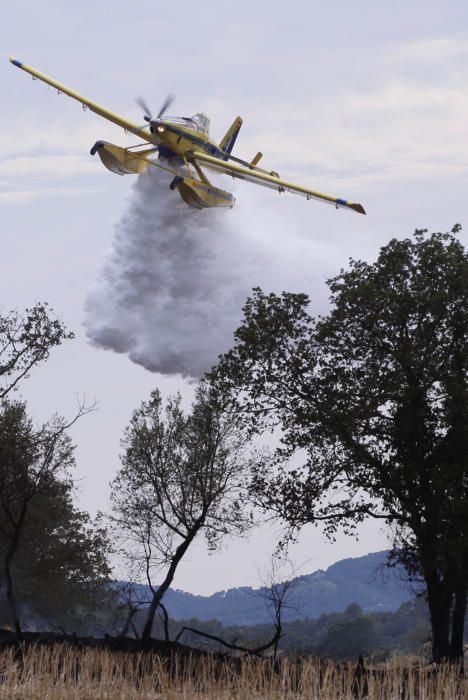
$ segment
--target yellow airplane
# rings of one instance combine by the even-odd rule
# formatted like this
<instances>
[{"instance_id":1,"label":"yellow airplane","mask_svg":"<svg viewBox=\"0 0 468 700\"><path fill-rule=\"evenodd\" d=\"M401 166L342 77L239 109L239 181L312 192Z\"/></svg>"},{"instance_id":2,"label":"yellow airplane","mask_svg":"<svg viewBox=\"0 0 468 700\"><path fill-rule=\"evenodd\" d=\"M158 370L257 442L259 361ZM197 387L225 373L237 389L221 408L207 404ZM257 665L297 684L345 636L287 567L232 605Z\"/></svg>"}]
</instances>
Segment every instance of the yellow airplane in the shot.
<instances>
[{"instance_id":1,"label":"yellow airplane","mask_svg":"<svg viewBox=\"0 0 468 700\"><path fill-rule=\"evenodd\" d=\"M156 116L152 116L146 104L140 99L139 104L146 113L144 118L147 123L143 127L133 123L85 97L41 72L10 56L11 63L32 75L34 79L39 79L81 103L84 109L89 109L140 138L147 143L125 148L100 140L92 146L91 155L98 154L106 168L119 175L143 173L150 165L163 169L174 175L170 185L171 190L177 189L184 201L194 208L219 207L232 207L235 202L233 195L213 185L209 180L202 168L226 174L236 178L274 189L281 193L287 191L302 195L309 199L313 199L332 204L337 208L347 208L365 215L363 205L327 195L281 179L277 172L264 170L257 166L263 154L259 151L250 162L243 160L232 155L232 151L242 124L242 119L237 117L219 144L215 143L209 136L209 118L200 113L189 118L163 117L173 98L168 98Z\"/></svg>"}]
</instances>

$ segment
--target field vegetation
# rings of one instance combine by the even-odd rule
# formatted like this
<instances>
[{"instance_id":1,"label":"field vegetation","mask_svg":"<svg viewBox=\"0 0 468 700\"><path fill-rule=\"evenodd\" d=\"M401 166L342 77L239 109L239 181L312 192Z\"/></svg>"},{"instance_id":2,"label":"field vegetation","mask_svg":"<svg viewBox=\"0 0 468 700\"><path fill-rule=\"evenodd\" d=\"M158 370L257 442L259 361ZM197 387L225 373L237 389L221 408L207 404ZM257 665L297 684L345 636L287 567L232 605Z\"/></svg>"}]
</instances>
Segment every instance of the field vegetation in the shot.
<instances>
[{"instance_id":1,"label":"field vegetation","mask_svg":"<svg viewBox=\"0 0 468 700\"><path fill-rule=\"evenodd\" d=\"M144 653L132 655L93 649L78 650L67 645L58 645L52 648L45 646L33 646L20 653L11 649L0 654L1 681L0 686L0 698L46 700L131 699L174 700L233 700L249 698L253 700L309 700L313 699L328 700L460 700L467 697L468 683L452 666L443 666L435 673L411 658L395 659L390 663L369 669L364 673L356 672L355 663L337 663L309 658L295 662L286 660L276 665L269 659L233 658L221 660L214 656L187 656L182 662L175 657L169 658Z\"/></svg>"}]
</instances>

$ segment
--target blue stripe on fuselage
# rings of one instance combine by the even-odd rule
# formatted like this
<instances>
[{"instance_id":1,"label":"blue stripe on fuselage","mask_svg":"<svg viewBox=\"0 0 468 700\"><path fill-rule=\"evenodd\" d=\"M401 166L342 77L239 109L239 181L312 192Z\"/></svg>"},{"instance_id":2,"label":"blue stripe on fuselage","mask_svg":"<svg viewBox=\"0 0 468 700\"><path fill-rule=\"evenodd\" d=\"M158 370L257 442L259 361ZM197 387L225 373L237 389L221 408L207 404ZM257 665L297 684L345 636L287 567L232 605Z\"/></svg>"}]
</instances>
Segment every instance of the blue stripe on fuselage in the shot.
<instances>
[{"instance_id":1,"label":"blue stripe on fuselage","mask_svg":"<svg viewBox=\"0 0 468 700\"><path fill-rule=\"evenodd\" d=\"M225 160L225 153L215 145L206 141L183 130L176 127L169 123L163 123L166 130L176 134L190 141L198 146L203 151L209 155Z\"/></svg>"}]
</instances>

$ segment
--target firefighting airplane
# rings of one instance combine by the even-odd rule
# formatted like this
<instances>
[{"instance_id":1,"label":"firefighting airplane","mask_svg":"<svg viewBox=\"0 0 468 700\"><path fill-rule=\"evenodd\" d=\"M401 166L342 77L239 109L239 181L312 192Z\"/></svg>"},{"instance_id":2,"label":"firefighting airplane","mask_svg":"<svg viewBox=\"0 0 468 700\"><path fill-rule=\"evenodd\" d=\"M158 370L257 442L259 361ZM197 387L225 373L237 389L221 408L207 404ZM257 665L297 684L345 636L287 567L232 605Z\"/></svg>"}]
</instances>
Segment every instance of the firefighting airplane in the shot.
<instances>
[{"instance_id":1,"label":"firefighting airplane","mask_svg":"<svg viewBox=\"0 0 468 700\"><path fill-rule=\"evenodd\" d=\"M172 190L177 189L184 201L194 208L219 207L233 207L235 200L232 194L216 187L209 180L202 168L226 174L236 178L274 189L281 193L287 191L302 195L309 199L313 199L332 204L337 208L347 208L365 215L363 205L327 195L281 179L277 172L260 169L257 165L263 155L259 151L249 163L231 154L243 121L240 117L236 118L219 144L215 143L209 136L209 118L200 112L192 117L162 117L172 102L172 97L168 98L155 117L142 100L137 101L144 111L145 125L137 125L85 97L41 72L10 56L11 63L32 75L33 79L39 79L81 103L83 108L90 110L137 136L147 143L124 148L99 139L90 150L92 155L98 154L104 165L111 171L119 175L143 173L151 165L170 172L174 176L170 184Z\"/></svg>"}]
</instances>

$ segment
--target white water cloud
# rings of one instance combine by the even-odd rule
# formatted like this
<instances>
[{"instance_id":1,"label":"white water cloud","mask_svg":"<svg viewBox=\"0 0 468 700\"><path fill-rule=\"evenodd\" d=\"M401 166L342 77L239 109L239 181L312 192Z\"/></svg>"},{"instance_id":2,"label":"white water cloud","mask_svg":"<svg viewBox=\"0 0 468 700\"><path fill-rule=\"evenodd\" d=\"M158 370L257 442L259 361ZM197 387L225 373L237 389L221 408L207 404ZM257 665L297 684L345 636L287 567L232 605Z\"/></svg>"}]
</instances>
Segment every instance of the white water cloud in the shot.
<instances>
[{"instance_id":1,"label":"white water cloud","mask_svg":"<svg viewBox=\"0 0 468 700\"><path fill-rule=\"evenodd\" d=\"M87 299L85 325L88 336L94 344L129 356L131 360L154 372L198 377L215 363L218 354L228 349L241 316L241 308L257 275L256 270L262 258L258 248L235 229L230 210L193 210L180 200L177 193L169 191L167 177L159 172L149 172L140 177L133 191L129 207L117 227L112 254L104 266L101 278Z\"/></svg>"}]
</instances>

